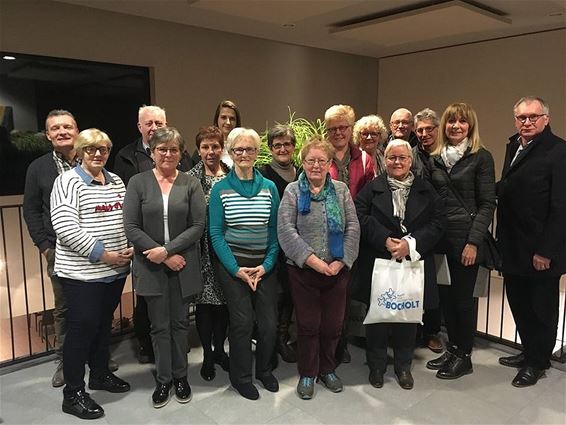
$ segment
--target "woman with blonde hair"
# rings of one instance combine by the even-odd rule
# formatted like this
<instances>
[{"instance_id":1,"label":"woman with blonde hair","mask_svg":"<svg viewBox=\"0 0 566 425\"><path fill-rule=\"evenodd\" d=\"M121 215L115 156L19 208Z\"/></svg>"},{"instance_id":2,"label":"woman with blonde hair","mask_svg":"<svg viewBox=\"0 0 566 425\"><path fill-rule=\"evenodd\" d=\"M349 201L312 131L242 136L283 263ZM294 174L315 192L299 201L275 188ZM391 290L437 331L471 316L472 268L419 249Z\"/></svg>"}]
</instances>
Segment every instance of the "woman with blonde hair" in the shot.
<instances>
[{"instance_id":1,"label":"woman with blonde hair","mask_svg":"<svg viewBox=\"0 0 566 425\"><path fill-rule=\"evenodd\" d=\"M471 357L475 327L475 308L473 295L479 264L483 258L483 245L492 220L496 204L495 187L494 162L491 154L481 144L477 114L470 105L465 103L455 103L448 106L441 117L437 145L431 157L431 182L445 203L447 214L446 234L437 247L437 252L446 255L451 282L449 286L443 285L439 287L440 302L448 333L447 351L441 356L427 363L427 368L438 371L436 376L441 379L455 379L473 372Z\"/></svg>"}]
</instances>

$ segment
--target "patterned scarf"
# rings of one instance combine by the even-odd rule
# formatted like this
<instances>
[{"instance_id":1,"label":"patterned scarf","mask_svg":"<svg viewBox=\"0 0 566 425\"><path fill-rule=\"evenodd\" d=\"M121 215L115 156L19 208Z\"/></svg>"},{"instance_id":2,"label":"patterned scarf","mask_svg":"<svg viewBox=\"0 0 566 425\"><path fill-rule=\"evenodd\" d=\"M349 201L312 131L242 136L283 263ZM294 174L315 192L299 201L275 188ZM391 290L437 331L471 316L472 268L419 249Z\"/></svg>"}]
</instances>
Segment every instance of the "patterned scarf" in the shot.
<instances>
[{"instance_id":1,"label":"patterned scarf","mask_svg":"<svg viewBox=\"0 0 566 425\"><path fill-rule=\"evenodd\" d=\"M414 176L412 172L409 172L406 178L401 181L387 176L387 180L392 193L392 197L394 212L394 216L399 218L402 231L407 233L407 230L403 222L404 218L405 218L406 204L410 191L412 185L414 180Z\"/></svg>"},{"instance_id":2,"label":"patterned scarf","mask_svg":"<svg viewBox=\"0 0 566 425\"><path fill-rule=\"evenodd\" d=\"M445 165L447 168L448 172L450 172L453 166L463 157L465 153L468 148L469 144L468 138L464 138L458 145L454 146L449 144L444 146L441 151L441 156Z\"/></svg>"},{"instance_id":3,"label":"patterned scarf","mask_svg":"<svg viewBox=\"0 0 566 425\"><path fill-rule=\"evenodd\" d=\"M341 260L344 256L344 224L340 207L337 197L334 185L329 173L327 174L324 186L317 195L313 195L310 190L309 183L305 173L303 171L299 177L298 182L300 193L298 203L298 212L302 215L310 214L311 200L318 201L325 201L326 214L327 218L328 237L330 252L333 258Z\"/></svg>"}]
</instances>

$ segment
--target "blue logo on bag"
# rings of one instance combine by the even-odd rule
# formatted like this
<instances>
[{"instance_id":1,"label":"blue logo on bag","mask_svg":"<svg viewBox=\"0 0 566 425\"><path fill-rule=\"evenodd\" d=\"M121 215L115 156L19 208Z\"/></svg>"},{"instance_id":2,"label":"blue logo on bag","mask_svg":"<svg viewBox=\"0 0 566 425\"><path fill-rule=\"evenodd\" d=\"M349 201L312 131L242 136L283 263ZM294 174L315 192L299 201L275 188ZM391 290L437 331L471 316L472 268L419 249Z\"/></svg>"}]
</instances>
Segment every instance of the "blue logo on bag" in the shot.
<instances>
[{"instance_id":1,"label":"blue logo on bag","mask_svg":"<svg viewBox=\"0 0 566 425\"><path fill-rule=\"evenodd\" d=\"M378 300L378 305L383 306L387 309L392 310L396 310L413 309L419 307L419 300L410 300L404 299L406 296L402 293L397 293L390 287L386 292L382 293Z\"/></svg>"}]
</instances>

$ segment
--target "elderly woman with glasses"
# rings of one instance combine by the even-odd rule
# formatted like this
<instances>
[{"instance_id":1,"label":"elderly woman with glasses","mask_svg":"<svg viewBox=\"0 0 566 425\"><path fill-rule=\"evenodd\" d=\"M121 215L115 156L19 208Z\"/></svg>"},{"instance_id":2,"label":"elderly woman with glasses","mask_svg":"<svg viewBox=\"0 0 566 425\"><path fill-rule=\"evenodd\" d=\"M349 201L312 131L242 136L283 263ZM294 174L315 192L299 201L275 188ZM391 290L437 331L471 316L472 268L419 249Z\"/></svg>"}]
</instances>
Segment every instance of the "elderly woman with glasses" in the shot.
<instances>
[{"instance_id":1,"label":"elderly woman with glasses","mask_svg":"<svg viewBox=\"0 0 566 425\"><path fill-rule=\"evenodd\" d=\"M230 379L232 386L245 398L256 401L260 395L252 380L252 364L253 360L251 343L254 323L257 323L257 334L255 376L269 392L276 392L280 389L277 379L273 376L271 362L275 345L277 321L277 281L274 271L279 249L277 239L277 212L279 205L279 197L275 184L261 175L253 166L260 146L260 138L255 130L235 127L228 136L226 147L234 163L234 167L225 178L216 184L211 191L209 203L209 234L217 259L213 260L217 278L221 283L227 303L229 313Z\"/></svg>"},{"instance_id":2,"label":"elderly woman with glasses","mask_svg":"<svg viewBox=\"0 0 566 425\"><path fill-rule=\"evenodd\" d=\"M267 132L268 146L271 152L272 158L271 163L263 166L260 170L263 176L273 181L277 188L280 198L282 198L284 191L288 184L297 179L297 170L293 161L293 155L295 150L296 140L293 130L287 125L276 125ZM289 287L287 270L285 266L285 255L280 251L277 269L277 274L281 292L280 291L278 302L278 326L276 350L285 362L296 362L296 353L292 345L287 344L290 338L289 329L293 313L293 304Z\"/></svg>"},{"instance_id":3,"label":"elderly woman with glasses","mask_svg":"<svg viewBox=\"0 0 566 425\"><path fill-rule=\"evenodd\" d=\"M301 154L304 170L297 181L289 184L285 191L278 216L278 234L280 245L286 256L289 279L296 314L298 342L298 369L300 376L297 392L301 399L312 399L314 392L314 382L317 378L331 391L336 393L343 391L343 384L335 372L337 365L335 354L342 328L347 297L347 287L350 280L350 269L358 256L359 236L359 226L353 202L347 186L341 182L332 180L329 171L334 153L333 147L327 142L318 138L313 138L302 147Z\"/></svg>"},{"instance_id":4,"label":"elderly woman with glasses","mask_svg":"<svg viewBox=\"0 0 566 425\"><path fill-rule=\"evenodd\" d=\"M448 338L447 351L437 358L427 362L427 368L438 371L436 376L441 379L456 379L473 372L471 357L476 327L475 306L473 294L478 272L479 264L483 259L484 253L483 247L493 216L496 204L494 162L491 154L483 147L479 134L479 125L476 113L470 105L465 103L455 103L448 106L441 117L437 145L431 156L431 182L446 204L447 216L446 234L437 247L437 252L446 256L450 277L450 285L439 285L440 305L447 328Z\"/></svg>"},{"instance_id":5,"label":"elderly woman with glasses","mask_svg":"<svg viewBox=\"0 0 566 425\"><path fill-rule=\"evenodd\" d=\"M62 411L84 419L95 419L104 415L104 409L93 401L85 390L84 376L86 362L90 368L89 389L118 393L130 391L129 384L116 376L108 369L110 336L113 314L119 302L126 278L129 273L132 253L125 235L122 214L123 199L126 189L121 179L104 168L109 156L112 144L107 134L97 129L87 129L78 135L74 146L81 161L80 165L58 176L55 181L51 195L51 220L57 237L54 272L61 280L67 304L66 320L68 328L64 346L63 357L65 384Z\"/></svg>"},{"instance_id":6,"label":"elderly woman with glasses","mask_svg":"<svg viewBox=\"0 0 566 425\"><path fill-rule=\"evenodd\" d=\"M374 164L374 171L376 176L382 174L385 170L385 164L383 152L385 148L385 143L388 136L388 131L382 118L377 115L369 115L361 118L355 123L353 131L353 141L355 145L359 147L373 158Z\"/></svg>"},{"instance_id":7,"label":"elderly woman with glasses","mask_svg":"<svg viewBox=\"0 0 566 425\"><path fill-rule=\"evenodd\" d=\"M151 335L156 367L156 386L152 396L153 407L158 408L165 406L170 400L172 387L178 403L188 403L192 396L187 377L188 323L187 313L189 301L203 290L200 261L200 239L203 233L206 220L206 203L200 183L196 178L179 171L177 167L184 143L180 134L174 127L161 127L153 133L149 141L152 157L155 163L154 169L137 174L130 179L124 202L124 219L127 237L134 247L134 281L136 292L146 299L151 327Z\"/></svg>"},{"instance_id":8,"label":"elderly woman with glasses","mask_svg":"<svg viewBox=\"0 0 566 425\"><path fill-rule=\"evenodd\" d=\"M425 274L434 272L434 247L442 235L444 222L443 202L429 183L416 176L410 171L413 157L410 143L400 139L395 139L388 144L385 150L386 173L381 175L361 190L355 202L361 230L360 257L358 261L358 283L365 295L365 302L369 304L374 263L377 258L402 260L408 258L412 261L424 260ZM366 351L367 363L370 370L369 381L372 386L379 388L383 386L387 363L387 344L390 332L394 353L394 370L400 386L404 389L412 389L414 383L411 371L411 367L417 327L417 323L378 323L366 325L367 346ZM424 288L425 302L438 304L438 296L434 297L434 282L425 277Z\"/></svg>"}]
</instances>

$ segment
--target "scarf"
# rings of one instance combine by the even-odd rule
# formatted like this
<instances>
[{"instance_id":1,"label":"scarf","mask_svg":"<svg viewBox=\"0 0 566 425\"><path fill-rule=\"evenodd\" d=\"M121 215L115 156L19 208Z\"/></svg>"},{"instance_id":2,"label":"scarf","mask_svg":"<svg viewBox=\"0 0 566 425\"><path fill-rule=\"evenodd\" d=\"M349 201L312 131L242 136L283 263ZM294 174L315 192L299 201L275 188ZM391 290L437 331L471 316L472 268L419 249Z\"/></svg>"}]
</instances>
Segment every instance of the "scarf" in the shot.
<instances>
[{"instance_id":1,"label":"scarf","mask_svg":"<svg viewBox=\"0 0 566 425\"><path fill-rule=\"evenodd\" d=\"M441 151L441 156L446 167L449 173L452 168L464 155L468 148L469 144L468 138L464 138L458 145L454 146L448 144L443 147Z\"/></svg>"},{"instance_id":2,"label":"scarf","mask_svg":"<svg viewBox=\"0 0 566 425\"><path fill-rule=\"evenodd\" d=\"M341 210L330 174L327 174L324 186L317 195L313 195L310 190L308 179L303 171L300 175L298 181L299 190L298 211L300 215L306 215L310 213L311 200L316 201L325 201L329 246L331 255L335 259L342 259L344 256L344 225Z\"/></svg>"},{"instance_id":3,"label":"scarf","mask_svg":"<svg viewBox=\"0 0 566 425\"><path fill-rule=\"evenodd\" d=\"M294 181L296 176L296 169L294 166L292 160L288 165L283 165L274 160L269 164L272 169L283 179L288 183Z\"/></svg>"},{"instance_id":4,"label":"scarf","mask_svg":"<svg viewBox=\"0 0 566 425\"><path fill-rule=\"evenodd\" d=\"M404 218L405 218L406 204L410 191L412 185L414 180L414 176L412 172L409 172L406 178L402 181L389 177L387 179L392 195L393 206L394 212L394 216L399 218L402 232L408 232L403 222Z\"/></svg>"},{"instance_id":5,"label":"scarf","mask_svg":"<svg viewBox=\"0 0 566 425\"><path fill-rule=\"evenodd\" d=\"M254 168L253 171L253 176L251 180L241 180L236 173L233 167L227 175L226 179L229 183L232 189L233 189L240 195L246 198L253 198L259 193L263 186L264 178L258 170Z\"/></svg>"}]
</instances>

